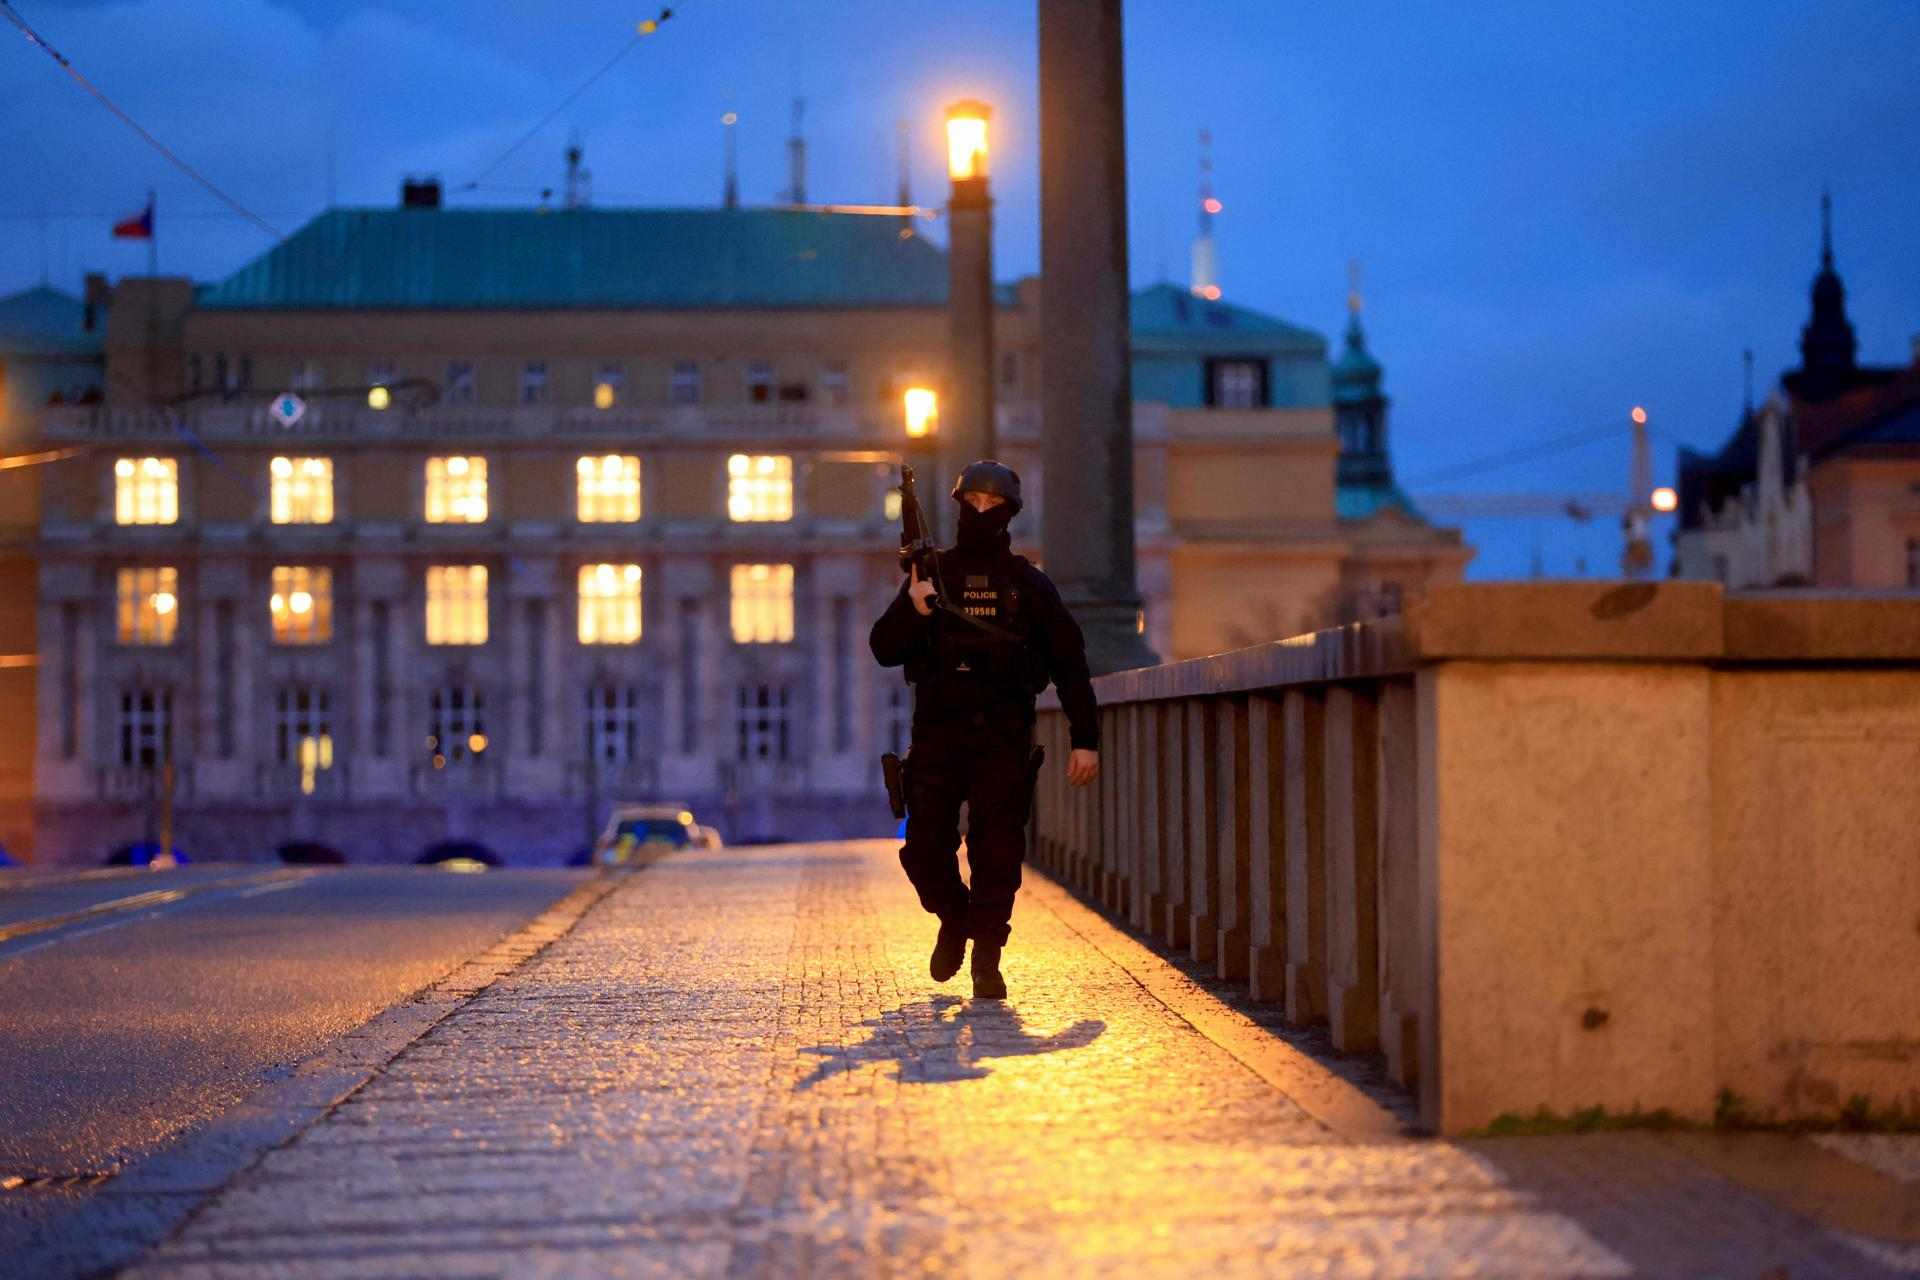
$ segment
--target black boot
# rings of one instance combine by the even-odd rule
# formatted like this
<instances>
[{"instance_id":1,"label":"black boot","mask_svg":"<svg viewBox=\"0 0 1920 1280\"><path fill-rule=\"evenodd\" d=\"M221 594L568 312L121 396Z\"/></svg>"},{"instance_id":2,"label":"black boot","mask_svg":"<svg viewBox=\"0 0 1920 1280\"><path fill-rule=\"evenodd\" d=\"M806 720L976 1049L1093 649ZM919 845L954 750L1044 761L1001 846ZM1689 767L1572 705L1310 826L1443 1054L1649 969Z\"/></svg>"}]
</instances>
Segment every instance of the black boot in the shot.
<instances>
[{"instance_id":1,"label":"black boot","mask_svg":"<svg viewBox=\"0 0 1920 1280\"><path fill-rule=\"evenodd\" d=\"M974 999L1004 999L1007 995L1007 988L999 969L999 962L1002 949L1001 944L976 940L973 948L971 970Z\"/></svg>"},{"instance_id":2,"label":"black boot","mask_svg":"<svg viewBox=\"0 0 1920 1280\"><path fill-rule=\"evenodd\" d=\"M964 923L958 919L942 918L929 965L930 976L937 982L944 982L952 978L959 969L965 954L967 939Z\"/></svg>"}]
</instances>

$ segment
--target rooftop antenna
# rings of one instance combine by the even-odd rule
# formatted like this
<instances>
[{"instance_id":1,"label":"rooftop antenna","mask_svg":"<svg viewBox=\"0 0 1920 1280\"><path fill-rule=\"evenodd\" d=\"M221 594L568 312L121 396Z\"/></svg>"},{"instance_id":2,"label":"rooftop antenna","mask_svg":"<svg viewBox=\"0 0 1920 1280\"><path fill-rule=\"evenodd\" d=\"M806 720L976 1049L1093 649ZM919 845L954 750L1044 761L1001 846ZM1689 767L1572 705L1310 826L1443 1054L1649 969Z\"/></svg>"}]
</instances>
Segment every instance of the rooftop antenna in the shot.
<instances>
[{"instance_id":1,"label":"rooftop antenna","mask_svg":"<svg viewBox=\"0 0 1920 1280\"><path fill-rule=\"evenodd\" d=\"M1217 300L1221 295L1218 279L1217 260L1213 231L1213 217L1223 207L1212 191L1211 132L1203 128L1199 134L1200 153L1199 228L1192 247L1190 289L1194 295L1210 300Z\"/></svg>"},{"instance_id":2,"label":"rooftop antenna","mask_svg":"<svg viewBox=\"0 0 1920 1280\"><path fill-rule=\"evenodd\" d=\"M737 156L735 134L738 117L736 112L729 110L722 117L724 148L724 175L723 208L735 210L738 206Z\"/></svg>"},{"instance_id":3,"label":"rooftop antenna","mask_svg":"<svg viewBox=\"0 0 1920 1280\"><path fill-rule=\"evenodd\" d=\"M563 209L578 209L587 207L591 197L591 173L583 165L583 150L578 133L574 132L565 153L566 163L566 175L563 199Z\"/></svg>"},{"instance_id":4,"label":"rooftop antenna","mask_svg":"<svg viewBox=\"0 0 1920 1280\"><path fill-rule=\"evenodd\" d=\"M801 206L807 202L806 185L806 145L802 131L805 107L805 98L795 97L792 107L792 134L788 142L790 170L790 185L788 193L788 203Z\"/></svg>"},{"instance_id":5,"label":"rooftop antenna","mask_svg":"<svg viewBox=\"0 0 1920 1280\"><path fill-rule=\"evenodd\" d=\"M1349 259L1348 270L1349 292L1347 301L1350 316L1357 318L1363 309L1362 280L1362 267L1358 258Z\"/></svg>"}]
</instances>

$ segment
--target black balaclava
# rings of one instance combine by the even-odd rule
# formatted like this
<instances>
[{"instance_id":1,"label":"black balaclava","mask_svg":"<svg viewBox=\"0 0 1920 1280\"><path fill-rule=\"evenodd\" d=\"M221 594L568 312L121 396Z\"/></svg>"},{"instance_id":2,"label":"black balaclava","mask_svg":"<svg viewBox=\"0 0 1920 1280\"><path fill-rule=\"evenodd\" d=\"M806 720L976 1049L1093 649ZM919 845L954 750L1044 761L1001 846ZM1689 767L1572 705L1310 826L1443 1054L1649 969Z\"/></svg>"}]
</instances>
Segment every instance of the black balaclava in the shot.
<instances>
[{"instance_id":1,"label":"black balaclava","mask_svg":"<svg viewBox=\"0 0 1920 1280\"><path fill-rule=\"evenodd\" d=\"M961 501L956 533L956 545L961 549L973 551L1005 550L1010 547L1009 524L1015 513L1012 504L1003 502L983 511L978 511L969 503Z\"/></svg>"}]
</instances>

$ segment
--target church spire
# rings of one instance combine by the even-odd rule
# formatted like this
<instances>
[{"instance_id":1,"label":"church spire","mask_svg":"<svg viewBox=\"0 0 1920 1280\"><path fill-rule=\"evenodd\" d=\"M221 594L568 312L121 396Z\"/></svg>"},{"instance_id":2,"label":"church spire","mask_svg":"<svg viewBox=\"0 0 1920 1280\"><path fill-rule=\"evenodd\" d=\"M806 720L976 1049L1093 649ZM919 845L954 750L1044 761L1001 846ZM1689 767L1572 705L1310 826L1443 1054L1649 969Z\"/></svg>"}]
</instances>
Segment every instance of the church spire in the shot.
<instances>
[{"instance_id":1,"label":"church spire","mask_svg":"<svg viewBox=\"0 0 1920 1280\"><path fill-rule=\"evenodd\" d=\"M1383 368L1366 350L1366 340L1361 321L1362 302L1360 265L1357 260L1349 263L1348 321L1345 350L1331 369L1336 426L1340 444L1336 475L1339 484L1369 486L1392 485L1392 470L1388 452L1386 412L1388 402L1381 390Z\"/></svg>"},{"instance_id":2,"label":"church spire","mask_svg":"<svg viewBox=\"0 0 1920 1280\"><path fill-rule=\"evenodd\" d=\"M1821 267L1812 285L1810 320L1803 330L1801 345L1803 378L1817 394L1821 384L1842 381L1856 369L1857 338L1846 313L1844 286L1835 268L1832 246L1831 192L1823 190L1821 206L1822 218Z\"/></svg>"}]
</instances>

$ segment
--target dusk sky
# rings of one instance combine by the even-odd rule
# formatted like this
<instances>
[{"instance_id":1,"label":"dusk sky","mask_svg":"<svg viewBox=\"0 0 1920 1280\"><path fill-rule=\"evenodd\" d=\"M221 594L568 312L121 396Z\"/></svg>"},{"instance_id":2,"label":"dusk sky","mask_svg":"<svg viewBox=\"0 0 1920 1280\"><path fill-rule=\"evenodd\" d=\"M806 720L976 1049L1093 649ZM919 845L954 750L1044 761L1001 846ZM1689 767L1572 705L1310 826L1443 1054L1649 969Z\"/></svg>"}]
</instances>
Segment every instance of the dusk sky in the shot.
<instances>
[{"instance_id":1,"label":"dusk sky","mask_svg":"<svg viewBox=\"0 0 1920 1280\"><path fill-rule=\"evenodd\" d=\"M1340 338L1349 258L1363 263L1367 330L1388 375L1394 462L1409 490L1624 491L1629 408L1644 403L1656 428L1655 477L1672 479L1675 441L1715 448L1734 426L1741 402L1741 349L1753 348L1761 393L1792 363L1817 260L1820 188L1833 190L1837 258L1865 363L1906 363L1920 320L1920 5L1911 0L1544 5L1516 0L1309 5L1267 0L1127 0L1127 63L1133 283L1184 278L1195 207L1198 130L1213 130L1224 297ZM558 186L568 132L583 136L597 204L685 206L719 201L722 112L737 111L743 200L772 204L783 188L791 99L804 96L813 201L887 202L896 189L896 123L913 122L913 196L944 200L938 119L945 102L972 95L993 103L998 275L1008 280L1039 268L1034 0L686 1L669 22L472 192L459 189L617 51L654 7L579 0L556 6L484 0L17 1L14 8L141 123L231 195L286 233L332 204L390 205L404 172L439 173L454 205L533 204L540 186ZM219 279L272 243L173 168L9 27L0 27L7 183L0 197L0 293L48 280L77 293L83 271L144 272L146 248L107 232L157 187L161 270ZM1616 525L1469 521L1477 578L1528 574L1537 550L1549 574L1617 571ZM1456 464L1616 421L1620 438L1433 486L1421 479Z\"/></svg>"}]
</instances>

